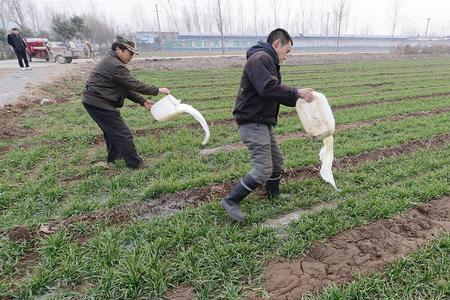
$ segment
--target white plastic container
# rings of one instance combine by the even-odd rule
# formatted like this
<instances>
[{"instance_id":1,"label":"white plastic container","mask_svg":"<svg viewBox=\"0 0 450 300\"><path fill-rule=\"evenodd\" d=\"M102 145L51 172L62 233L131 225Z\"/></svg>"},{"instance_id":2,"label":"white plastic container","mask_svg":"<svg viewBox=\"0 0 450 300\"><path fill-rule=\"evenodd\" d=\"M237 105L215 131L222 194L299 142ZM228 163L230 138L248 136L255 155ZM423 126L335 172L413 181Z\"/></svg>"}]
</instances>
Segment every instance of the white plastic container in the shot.
<instances>
[{"instance_id":1,"label":"white plastic container","mask_svg":"<svg viewBox=\"0 0 450 300\"><path fill-rule=\"evenodd\" d=\"M177 106L181 104L181 101L177 99L173 96L169 94L170 95L167 95L161 99L151 107L151 112L154 118L158 121L162 122L167 121L173 118L182 112L177 109Z\"/></svg>"},{"instance_id":2,"label":"white plastic container","mask_svg":"<svg viewBox=\"0 0 450 300\"><path fill-rule=\"evenodd\" d=\"M324 145L320 151L319 155L321 163L320 174L323 180L331 184L337 192L338 191L332 171L332 165L334 158L334 140L333 135L335 131L335 120L330 106L326 98L323 94L317 92L313 92L314 98L313 102L308 102L303 99L298 99L296 105L296 109L302 124L307 134L312 137L323 140Z\"/></svg>"},{"instance_id":3,"label":"white plastic container","mask_svg":"<svg viewBox=\"0 0 450 300\"><path fill-rule=\"evenodd\" d=\"M314 100L310 103L301 98L297 101L296 105L296 109L302 124L304 128L306 133L312 137L319 139L323 139L333 134L335 130L335 120L330 106L325 96L318 92L313 92Z\"/></svg>"},{"instance_id":4,"label":"white plastic container","mask_svg":"<svg viewBox=\"0 0 450 300\"><path fill-rule=\"evenodd\" d=\"M151 113L157 121L162 122L167 121L173 118L182 113L187 113L191 115L200 123L202 127L205 132L205 137L202 143L204 145L208 142L210 135L209 128L203 116L195 109L191 106L186 104L181 104L181 101L177 99L171 95L167 95L151 106Z\"/></svg>"}]
</instances>

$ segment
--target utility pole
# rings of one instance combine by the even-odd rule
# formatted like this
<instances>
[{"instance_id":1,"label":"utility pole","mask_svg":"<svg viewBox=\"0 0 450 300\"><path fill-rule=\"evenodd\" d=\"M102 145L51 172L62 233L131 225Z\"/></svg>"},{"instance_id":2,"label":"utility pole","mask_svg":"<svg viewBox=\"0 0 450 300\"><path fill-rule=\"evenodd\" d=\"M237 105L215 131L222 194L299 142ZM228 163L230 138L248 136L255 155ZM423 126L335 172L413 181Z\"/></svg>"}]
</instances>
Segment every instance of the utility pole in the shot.
<instances>
[{"instance_id":1,"label":"utility pole","mask_svg":"<svg viewBox=\"0 0 450 300\"><path fill-rule=\"evenodd\" d=\"M342 18L342 14L339 15L338 28L336 46L336 52L339 52L339 42L340 36L341 26Z\"/></svg>"},{"instance_id":2,"label":"utility pole","mask_svg":"<svg viewBox=\"0 0 450 300\"><path fill-rule=\"evenodd\" d=\"M161 33L161 28L159 16L159 13L157 4L155 4L156 10L157 19L158 25L158 29L160 35Z\"/></svg>"},{"instance_id":3,"label":"utility pole","mask_svg":"<svg viewBox=\"0 0 450 300\"><path fill-rule=\"evenodd\" d=\"M159 17L159 13L157 4L155 4L156 10L157 19L158 25L158 35L160 42L160 47L162 51L163 48L163 39L161 29L160 21Z\"/></svg>"},{"instance_id":4,"label":"utility pole","mask_svg":"<svg viewBox=\"0 0 450 300\"><path fill-rule=\"evenodd\" d=\"M329 22L330 12L327 12L327 16L326 29L326 46L328 46L329 30Z\"/></svg>"},{"instance_id":5,"label":"utility pole","mask_svg":"<svg viewBox=\"0 0 450 300\"><path fill-rule=\"evenodd\" d=\"M429 36L428 35L429 23L431 18L429 16L427 19L427 23L426 28L425 37Z\"/></svg>"},{"instance_id":6,"label":"utility pole","mask_svg":"<svg viewBox=\"0 0 450 300\"><path fill-rule=\"evenodd\" d=\"M224 52L224 44L223 31L223 27L221 11L221 7L220 0L216 0L218 1L219 17L220 27L219 25L221 34L221 40L222 54L226 54Z\"/></svg>"}]
</instances>

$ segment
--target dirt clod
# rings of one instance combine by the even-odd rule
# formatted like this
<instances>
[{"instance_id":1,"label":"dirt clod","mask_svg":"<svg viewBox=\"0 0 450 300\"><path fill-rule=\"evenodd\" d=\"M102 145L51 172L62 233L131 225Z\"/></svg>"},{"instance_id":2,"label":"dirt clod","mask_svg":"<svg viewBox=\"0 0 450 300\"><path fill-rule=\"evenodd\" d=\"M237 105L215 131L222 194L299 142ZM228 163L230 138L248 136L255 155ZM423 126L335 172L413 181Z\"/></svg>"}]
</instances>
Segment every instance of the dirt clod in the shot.
<instances>
[{"instance_id":1,"label":"dirt clod","mask_svg":"<svg viewBox=\"0 0 450 300\"><path fill-rule=\"evenodd\" d=\"M33 231L30 229L25 225L18 225L8 231L8 235L9 239L17 242L21 242L31 240L33 237Z\"/></svg>"},{"instance_id":2,"label":"dirt clod","mask_svg":"<svg viewBox=\"0 0 450 300\"><path fill-rule=\"evenodd\" d=\"M195 298L193 289L190 285L186 284L182 284L173 290L168 293L164 298L164 299L173 300L190 300Z\"/></svg>"}]
</instances>

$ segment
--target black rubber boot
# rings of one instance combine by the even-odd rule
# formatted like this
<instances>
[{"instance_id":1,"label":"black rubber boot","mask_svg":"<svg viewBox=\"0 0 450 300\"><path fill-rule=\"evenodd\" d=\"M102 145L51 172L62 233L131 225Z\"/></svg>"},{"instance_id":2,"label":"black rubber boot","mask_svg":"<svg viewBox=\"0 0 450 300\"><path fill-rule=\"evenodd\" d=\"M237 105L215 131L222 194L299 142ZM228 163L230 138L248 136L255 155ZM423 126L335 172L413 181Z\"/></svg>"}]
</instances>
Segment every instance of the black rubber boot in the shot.
<instances>
[{"instance_id":1,"label":"black rubber boot","mask_svg":"<svg viewBox=\"0 0 450 300\"><path fill-rule=\"evenodd\" d=\"M293 197L289 194L281 194L280 191L280 187L281 175L279 174L275 174L271 176L271 177L266 183L266 193L269 200L280 199L287 200Z\"/></svg>"},{"instance_id":2,"label":"black rubber boot","mask_svg":"<svg viewBox=\"0 0 450 300\"><path fill-rule=\"evenodd\" d=\"M240 208L240 202L258 186L259 184L254 181L249 175L246 175L233 189L229 194L229 195L221 200L221 205L226 211L230 217L237 221L241 223L245 221L245 216L242 212Z\"/></svg>"}]
</instances>

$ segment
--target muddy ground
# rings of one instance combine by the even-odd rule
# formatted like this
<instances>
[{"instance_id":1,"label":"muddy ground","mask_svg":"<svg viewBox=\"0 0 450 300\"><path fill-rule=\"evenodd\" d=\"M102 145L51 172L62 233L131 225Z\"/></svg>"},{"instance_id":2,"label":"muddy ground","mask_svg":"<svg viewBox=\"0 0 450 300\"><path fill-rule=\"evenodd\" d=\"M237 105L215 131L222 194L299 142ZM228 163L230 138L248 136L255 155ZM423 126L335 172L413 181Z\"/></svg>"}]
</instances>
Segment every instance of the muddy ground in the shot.
<instances>
[{"instance_id":1,"label":"muddy ground","mask_svg":"<svg viewBox=\"0 0 450 300\"><path fill-rule=\"evenodd\" d=\"M276 258L266 264L264 275L265 289L270 295L269 300L290 300L301 299L305 294L318 293L330 284L341 285L352 281L359 275L369 275L375 272L383 272L389 264L407 255L446 233L450 233L450 198L446 197L418 205L404 213L391 219L384 219L345 231L325 242L313 244L308 254L295 259ZM183 299L194 299L195 295L192 287L184 284L166 294L166 299L176 300ZM251 292L246 299L253 300L261 300L268 299Z\"/></svg>"},{"instance_id":2,"label":"muddy ground","mask_svg":"<svg viewBox=\"0 0 450 300\"><path fill-rule=\"evenodd\" d=\"M279 258L272 261L267 264L264 276L266 289L271 295L270 299L278 300L299 299L306 293L318 292L331 283L339 285L353 280L358 274L367 275L377 271L383 271L388 264L416 250L428 242L450 231L450 198L441 198L417 206L406 213L391 219L377 221L367 225L343 232L324 243L315 243L308 254L293 260ZM251 297L251 299L264 299L260 297Z\"/></svg>"}]
</instances>

